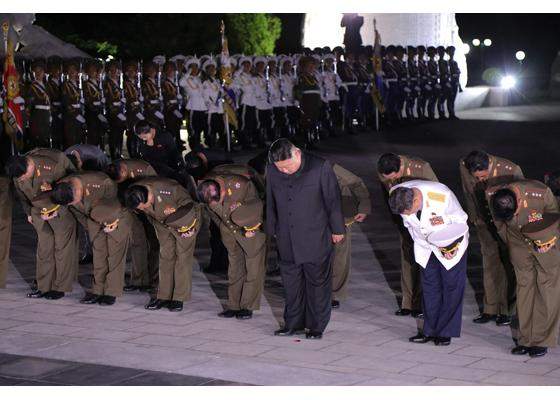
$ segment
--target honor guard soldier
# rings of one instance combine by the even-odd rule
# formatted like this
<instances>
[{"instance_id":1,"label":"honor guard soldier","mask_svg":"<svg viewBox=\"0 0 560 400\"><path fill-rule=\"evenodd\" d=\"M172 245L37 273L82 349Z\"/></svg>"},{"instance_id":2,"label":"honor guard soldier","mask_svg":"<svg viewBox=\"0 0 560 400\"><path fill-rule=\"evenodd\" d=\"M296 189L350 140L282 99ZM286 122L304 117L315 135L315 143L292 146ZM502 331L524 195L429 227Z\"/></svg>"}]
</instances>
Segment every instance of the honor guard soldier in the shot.
<instances>
[{"instance_id":1,"label":"honor guard soldier","mask_svg":"<svg viewBox=\"0 0 560 400\"><path fill-rule=\"evenodd\" d=\"M338 308L340 305L340 300L346 299L346 288L349 278L351 263L351 228L354 223L362 223L371 212L371 205L369 192L362 179L355 175L338 164L333 164L333 170L336 176L342 197L342 212L345 220L346 232L342 241L334 245L333 266L333 275L332 282L333 286L332 303L332 308Z\"/></svg>"},{"instance_id":2,"label":"honor guard soldier","mask_svg":"<svg viewBox=\"0 0 560 400\"><path fill-rule=\"evenodd\" d=\"M138 140L134 132L134 127L138 121L141 121L145 119L142 113L142 104L143 100L141 96L140 83L138 75L138 65L136 61L129 61L125 63L124 84L123 83L124 95L126 107L126 146L128 151L129 157L138 157Z\"/></svg>"},{"instance_id":3,"label":"honor guard soldier","mask_svg":"<svg viewBox=\"0 0 560 400\"><path fill-rule=\"evenodd\" d=\"M399 219L395 219L399 232L401 244L401 283L402 301L401 306L395 313L396 315L403 316L411 315L415 318L421 316L422 293L420 279L420 272L418 264L414 261L413 246L413 242L408 231ZM392 187L407 180L420 179L431 181L438 181L436 176L429 163L423 160L403 155L398 155L390 153L386 153L379 158L377 166L378 177L387 194Z\"/></svg>"},{"instance_id":4,"label":"honor guard soldier","mask_svg":"<svg viewBox=\"0 0 560 400\"><path fill-rule=\"evenodd\" d=\"M144 117L153 124L159 127L163 127L164 123L164 117L162 113L162 107L158 84L156 80L158 71L158 66L152 61L144 62L144 74L141 87L142 95L144 99Z\"/></svg>"},{"instance_id":5,"label":"honor guard soldier","mask_svg":"<svg viewBox=\"0 0 560 400\"><path fill-rule=\"evenodd\" d=\"M94 171L87 171L67 176L57 182L50 193L50 198L53 203L69 207L78 221L87 231L92 244L93 254L93 278L91 291L86 294L79 303L88 304L113 305L117 297L121 297L122 293L126 253L130 231L129 216L117 208L117 186L105 173ZM94 213L95 207L106 202L112 204L119 217L113 218L113 212ZM118 237L110 235L114 228L118 229ZM111 215L111 218L104 219L103 214Z\"/></svg>"},{"instance_id":6,"label":"honor guard soldier","mask_svg":"<svg viewBox=\"0 0 560 400\"><path fill-rule=\"evenodd\" d=\"M273 108L272 118L273 120L273 133L272 135L273 139L280 137L282 125L286 125L286 109L283 105L282 98L282 93L280 83L280 79L278 71L278 57L270 56L268 59L268 79L269 101Z\"/></svg>"},{"instance_id":7,"label":"honor guard soldier","mask_svg":"<svg viewBox=\"0 0 560 400\"><path fill-rule=\"evenodd\" d=\"M431 96L432 89L431 80L426 60L425 59L426 50L425 46L417 46L418 58L418 70L420 91L418 96L417 105L417 113L420 120L426 119L426 108L428 101Z\"/></svg>"},{"instance_id":8,"label":"honor guard soldier","mask_svg":"<svg viewBox=\"0 0 560 400\"><path fill-rule=\"evenodd\" d=\"M414 243L414 259L421 268L423 295L424 324L422 330L408 340L419 344L434 341L436 346L450 345L452 337L459 337L461 330L463 299L466 281L468 234L467 214L463 211L457 199L451 190L441 183L422 180L412 180L395 186L390 190L389 203L392 213L402 216L404 228L407 228Z\"/></svg>"},{"instance_id":9,"label":"honor guard soldier","mask_svg":"<svg viewBox=\"0 0 560 400\"><path fill-rule=\"evenodd\" d=\"M75 60L69 60L65 62L66 73L66 77L62 85L62 96L64 127L64 139L63 144L65 148L78 143L82 143L86 132L86 121L84 115L82 85L79 74L79 63Z\"/></svg>"},{"instance_id":10,"label":"honor guard soldier","mask_svg":"<svg viewBox=\"0 0 560 400\"><path fill-rule=\"evenodd\" d=\"M53 56L48 59L47 63L48 77L46 83L46 89L50 100L51 110L51 133L53 141L53 147L56 148L62 149L63 137L63 129L64 125L63 120L63 113L61 93L62 58L55 56Z\"/></svg>"},{"instance_id":11,"label":"honor guard soldier","mask_svg":"<svg viewBox=\"0 0 560 400\"><path fill-rule=\"evenodd\" d=\"M345 52L345 61L337 63L337 72L342 82L343 122L344 132L350 134L354 134L353 125L353 120L357 111L358 105L357 101L358 97L358 78L354 70L355 59L354 54L349 51Z\"/></svg>"},{"instance_id":12,"label":"honor guard soldier","mask_svg":"<svg viewBox=\"0 0 560 400\"><path fill-rule=\"evenodd\" d=\"M180 135L180 131L182 124L183 114L181 113L180 106L181 106L179 96L181 96L179 92L178 87L175 81L177 72L175 63L171 61L167 61L163 66L164 78L162 81L161 88L163 99L163 111L165 122L166 130L172 134L177 144L178 148L184 148L184 143L181 139Z\"/></svg>"},{"instance_id":13,"label":"honor guard soldier","mask_svg":"<svg viewBox=\"0 0 560 400\"><path fill-rule=\"evenodd\" d=\"M202 64L202 68L206 75L202 85L203 95L207 109L207 132L205 140L207 139L206 146L213 148L220 143L221 147L225 147L226 140L225 133L223 99L224 93L220 81L216 78L217 64L211 57Z\"/></svg>"},{"instance_id":14,"label":"honor guard soldier","mask_svg":"<svg viewBox=\"0 0 560 400\"><path fill-rule=\"evenodd\" d=\"M335 134L336 129L340 129L342 122L342 112L341 108L339 90L342 86L342 82L339 75L336 73L335 68L336 56L333 54L327 54L323 56L324 65L324 69L322 73L322 85L325 104L325 118L327 122L326 126L332 136Z\"/></svg>"},{"instance_id":15,"label":"honor guard soldier","mask_svg":"<svg viewBox=\"0 0 560 400\"><path fill-rule=\"evenodd\" d=\"M437 51L439 59L438 61L439 81L441 88L440 97L439 95L437 106L439 115L439 119L448 119L445 115L445 108L444 103L447 103L451 94L450 72L448 63L445 59L445 47L441 46L437 46Z\"/></svg>"},{"instance_id":16,"label":"honor guard soldier","mask_svg":"<svg viewBox=\"0 0 560 400\"><path fill-rule=\"evenodd\" d=\"M149 310L157 310L164 307L174 312L183 310L183 302L190 300L192 285L192 271L196 238L200 228L201 215L200 208L192 199L186 190L176 181L159 177L141 179L127 189L125 193L125 200L127 207L131 210L139 210L146 214L156 231L160 246L159 267L159 280L157 296L152 298L145 308Z\"/></svg>"},{"instance_id":17,"label":"honor guard soldier","mask_svg":"<svg viewBox=\"0 0 560 400\"><path fill-rule=\"evenodd\" d=\"M269 145L273 139L273 131L274 123L272 107L270 100L269 82L266 71L267 65L267 58L262 56L257 56L254 60L255 69L254 86L254 90L256 102L258 128L259 134L259 142L261 146Z\"/></svg>"},{"instance_id":18,"label":"honor guard soldier","mask_svg":"<svg viewBox=\"0 0 560 400\"><path fill-rule=\"evenodd\" d=\"M314 61L312 57L304 56L299 60L298 79L294 89L294 97L299 102L301 111L299 126L300 141L309 149L313 148L314 135L316 130L322 104L320 87L314 72L315 72Z\"/></svg>"},{"instance_id":19,"label":"honor guard soldier","mask_svg":"<svg viewBox=\"0 0 560 400\"><path fill-rule=\"evenodd\" d=\"M557 239L559 235L558 220L558 203L550 189L542 183L534 180L521 180L509 184L495 186L487 189L486 193L496 228L500 236L507 244L510 256L518 283L516 292L517 308L517 315L519 322L516 344L511 353L517 355L528 355L532 357L545 356L548 348L557 346L560 320L559 281L560 272L558 267L560 260Z\"/></svg>"},{"instance_id":20,"label":"honor guard soldier","mask_svg":"<svg viewBox=\"0 0 560 400\"><path fill-rule=\"evenodd\" d=\"M12 210L13 202L11 184L9 177L0 175L0 288L5 288L6 284L9 262L9 261L12 227Z\"/></svg>"},{"instance_id":21,"label":"honor guard soldier","mask_svg":"<svg viewBox=\"0 0 560 400\"><path fill-rule=\"evenodd\" d=\"M108 122L105 116L104 98L99 75L101 67L100 63L96 60L91 60L86 65L86 72L89 78L83 82L83 87L85 106L85 117L88 129L87 139L87 143L103 148L103 140L108 127Z\"/></svg>"},{"instance_id":22,"label":"honor guard soldier","mask_svg":"<svg viewBox=\"0 0 560 400\"><path fill-rule=\"evenodd\" d=\"M186 108L188 115L189 147L192 149L201 143L201 137L203 131L205 134L205 140L206 144L210 140L207 131L207 108L204 97L201 76L200 78L199 59L192 57L187 59L185 65L187 69L187 73L181 78L180 83L186 98Z\"/></svg>"},{"instance_id":23,"label":"honor guard soldier","mask_svg":"<svg viewBox=\"0 0 560 400\"><path fill-rule=\"evenodd\" d=\"M387 124L390 125L399 121L400 119L400 113L397 108L399 89L398 85L399 85L397 72L394 65L394 61L395 47L391 45L386 47L386 55L382 62L383 78L383 82L385 86L385 90L384 103L386 108Z\"/></svg>"},{"instance_id":24,"label":"honor guard soldier","mask_svg":"<svg viewBox=\"0 0 560 400\"><path fill-rule=\"evenodd\" d=\"M45 85L45 72L46 66L43 60L33 60L32 67L34 78L28 90L25 103L29 121L29 131L32 147L53 147L51 127L51 103L48 92Z\"/></svg>"},{"instance_id":25,"label":"honor guard soldier","mask_svg":"<svg viewBox=\"0 0 560 400\"><path fill-rule=\"evenodd\" d=\"M439 77L438 64L435 58L436 54L436 50L434 46L429 46L427 50L428 59L427 64L429 81L428 85L432 88L430 92L430 96L428 100L427 111L428 109L428 119L432 121L435 117L435 113L436 105L438 105L438 114L441 119L442 113L439 108L439 103L438 99L441 97L442 88L439 82Z\"/></svg>"},{"instance_id":26,"label":"honor guard soldier","mask_svg":"<svg viewBox=\"0 0 560 400\"><path fill-rule=\"evenodd\" d=\"M220 313L219 317L230 318L247 319L252 318L253 311L260 309L260 300L264 285L264 278L266 270L266 237L261 228L263 221L263 204L255 187L250 180L239 175L220 174L212 173L204 179L198 186L198 198L207 205L211 217L219 227L222 241L227 250L229 262L228 271L228 301L226 310Z\"/></svg>"},{"instance_id":27,"label":"honor guard soldier","mask_svg":"<svg viewBox=\"0 0 560 400\"><path fill-rule=\"evenodd\" d=\"M393 65L397 75L398 84L397 87L397 98L395 106L398 119L402 119L402 113L405 103L407 97L409 93L408 82L408 76L407 65L404 59L404 48L401 46L396 46L395 51L395 58L393 61Z\"/></svg>"},{"instance_id":28,"label":"honor guard soldier","mask_svg":"<svg viewBox=\"0 0 560 400\"><path fill-rule=\"evenodd\" d=\"M447 101L447 107L449 115L449 119L458 119L455 113L455 102L458 92L462 91L460 83L460 76L461 72L457 62L454 58L455 52L455 46L448 46L446 51L449 56L449 61L448 61L450 77L449 78L450 88L450 92Z\"/></svg>"},{"instance_id":29,"label":"honor guard soldier","mask_svg":"<svg viewBox=\"0 0 560 400\"><path fill-rule=\"evenodd\" d=\"M65 207L58 207L52 204L46 205L44 199L38 198L39 195L49 191L55 182L75 170L69 159L61 151L52 149L35 149L22 156L15 156L8 162L7 169L9 176L13 179L16 192L20 200L28 222L33 225L37 233L37 246L36 271L37 289L26 295L31 298L38 298L42 297L55 300L64 296L65 292L71 292L73 280L76 275L78 263L78 246L76 234L76 220L70 211Z\"/></svg>"},{"instance_id":30,"label":"honor guard soldier","mask_svg":"<svg viewBox=\"0 0 560 400\"><path fill-rule=\"evenodd\" d=\"M104 95L106 100L107 113L107 117L109 125L109 147L111 159L114 160L121 157L122 153L123 138L123 134L126 128L125 105L123 101L123 93L121 86L119 71L119 64L114 60L107 64L107 74L103 86Z\"/></svg>"},{"instance_id":31,"label":"honor guard soldier","mask_svg":"<svg viewBox=\"0 0 560 400\"><path fill-rule=\"evenodd\" d=\"M285 128L281 128L281 137L291 137L295 135L295 128L299 115L299 111L294 103L293 89L296 82L296 78L293 71L292 58L287 56L279 60L281 69L280 80L280 84L282 107L286 109L286 114Z\"/></svg>"},{"instance_id":32,"label":"honor guard soldier","mask_svg":"<svg viewBox=\"0 0 560 400\"><path fill-rule=\"evenodd\" d=\"M484 306L482 314L474 319L474 323L485 323L495 320L498 326L508 325L511 323L508 300L514 292L515 282L512 268L504 243L499 237L496 231L485 195L486 189L500 183L506 183L524 178L521 168L509 160L488 154L482 151L473 151L460 161L460 172L463 191L466 202L466 207L470 222L476 227L482 254L484 297L483 302Z\"/></svg>"},{"instance_id":33,"label":"honor guard soldier","mask_svg":"<svg viewBox=\"0 0 560 400\"><path fill-rule=\"evenodd\" d=\"M407 119L411 120L415 120L414 114L415 104L417 100L420 95L421 91L419 80L419 70L416 59L417 53L416 47L412 46L407 46L407 57L408 85L408 89L406 99L405 108ZM420 117L421 113L417 113L418 117ZM418 106L415 107L418 109Z\"/></svg>"},{"instance_id":34,"label":"honor guard soldier","mask_svg":"<svg viewBox=\"0 0 560 400\"><path fill-rule=\"evenodd\" d=\"M133 211L131 214L131 232L130 251L132 259L132 268L129 284L124 287L124 292L130 292L138 290L143 291L149 291L157 284L159 248L159 244L153 227L143 213ZM107 173L118 185L119 198L124 205L124 194L127 188L142 178L157 176L157 173L151 165L145 161L134 159L120 159L113 162L107 169Z\"/></svg>"},{"instance_id":35,"label":"honor guard soldier","mask_svg":"<svg viewBox=\"0 0 560 400\"><path fill-rule=\"evenodd\" d=\"M239 116L238 120L241 122L240 129L240 139L244 148L256 148L258 140L258 121L256 105L255 80L251 71L252 65L252 58L244 56L239 59L240 71L235 76L232 87L239 99Z\"/></svg>"}]
</instances>

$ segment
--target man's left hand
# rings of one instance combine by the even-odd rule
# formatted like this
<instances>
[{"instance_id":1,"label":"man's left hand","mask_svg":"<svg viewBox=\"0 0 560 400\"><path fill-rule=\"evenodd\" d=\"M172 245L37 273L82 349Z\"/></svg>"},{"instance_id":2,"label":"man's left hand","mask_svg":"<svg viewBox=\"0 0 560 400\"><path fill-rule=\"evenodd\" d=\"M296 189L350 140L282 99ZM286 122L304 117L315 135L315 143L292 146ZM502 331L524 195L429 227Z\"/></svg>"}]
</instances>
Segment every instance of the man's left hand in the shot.
<instances>
[{"instance_id":1,"label":"man's left hand","mask_svg":"<svg viewBox=\"0 0 560 400\"><path fill-rule=\"evenodd\" d=\"M344 239L344 235L342 234L343 235L332 234L332 240L334 244L336 244L340 242Z\"/></svg>"},{"instance_id":2,"label":"man's left hand","mask_svg":"<svg viewBox=\"0 0 560 400\"><path fill-rule=\"evenodd\" d=\"M364 221L367 216L366 214L362 213L358 213L354 218L355 221L360 223Z\"/></svg>"},{"instance_id":3,"label":"man's left hand","mask_svg":"<svg viewBox=\"0 0 560 400\"><path fill-rule=\"evenodd\" d=\"M181 237L184 238L188 238L192 237L195 233L195 229L191 229L183 233L181 233Z\"/></svg>"},{"instance_id":4,"label":"man's left hand","mask_svg":"<svg viewBox=\"0 0 560 400\"><path fill-rule=\"evenodd\" d=\"M116 230L117 229L117 225L115 224L116 225L106 226L102 230L106 233L110 233Z\"/></svg>"}]
</instances>

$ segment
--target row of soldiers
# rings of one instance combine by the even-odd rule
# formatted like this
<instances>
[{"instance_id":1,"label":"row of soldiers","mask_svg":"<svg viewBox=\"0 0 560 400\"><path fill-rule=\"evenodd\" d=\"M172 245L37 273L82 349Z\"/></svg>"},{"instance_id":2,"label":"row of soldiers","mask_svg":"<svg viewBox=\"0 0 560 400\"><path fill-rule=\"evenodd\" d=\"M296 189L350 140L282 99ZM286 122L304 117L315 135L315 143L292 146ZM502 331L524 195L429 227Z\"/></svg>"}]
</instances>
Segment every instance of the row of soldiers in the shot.
<instances>
[{"instance_id":1,"label":"row of soldiers","mask_svg":"<svg viewBox=\"0 0 560 400\"><path fill-rule=\"evenodd\" d=\"M435 119L436 111L440 119L450 118L455 119L454 102L459 89L460 71L454 57L454 47L394 46L380 47L376 54L370 45L354 52L340 48L306 49L303 54L270 56L250 56L236 55L226 58L207 55L199 57L177 55L168 59L162 56L146 61L133 60L124 62L113 60L105 64L97 60L63 60L58 57L34 60L31 64L31 73L22 72L22 96L18 99L27 129L27 147L33 148L38 146L63 149L78 143L87 143L108 148L113 160L123 155L123 133L129 155L138 156L133 128L138 121L145 120L170 132L180 147L185 145L180 134L182 127L188 131L189 146L193 148L203 140L208 147L217 146L230 149L264 147L277 138L296 136L309 147L324 137L342 132L352 134L359 130L378 128L383 123L390 125L404 121ZM225 80L221 71L226 67L232 78ZM375 56L381 61L381 69L375 69Z\"/></svg>"},{"instance_id":2,"label":"row of soldiers","mask_svg":"<svg viewBox=\"0 0 560 400\"><path fill-rule=\"evenodd\" d=\"M472 321L478 325L493 321L499 326L511 326L515 345L511 354L539 357L546 354L548 348L557 346L560 320L560 273L558 269L560 258L557 241L559 235L560 209L560 174L554 173L546 178L548 186L539 181L524 178L522 169L511 161L476 149L460 160L459 167L464 197L469 220L476 229L480 244L482 256L484 297L482 313ZM414 260L414 242L400 220L396 219L401 241L401 276L402 304L395 314L419 317L422 313L422 298L419 267ZM388 193L395 185L409 180L420 179L434 181L439 181L429 163L419 158L389 153L381 156L377 167L380 180Z\"/></svg>"}]
</instances>

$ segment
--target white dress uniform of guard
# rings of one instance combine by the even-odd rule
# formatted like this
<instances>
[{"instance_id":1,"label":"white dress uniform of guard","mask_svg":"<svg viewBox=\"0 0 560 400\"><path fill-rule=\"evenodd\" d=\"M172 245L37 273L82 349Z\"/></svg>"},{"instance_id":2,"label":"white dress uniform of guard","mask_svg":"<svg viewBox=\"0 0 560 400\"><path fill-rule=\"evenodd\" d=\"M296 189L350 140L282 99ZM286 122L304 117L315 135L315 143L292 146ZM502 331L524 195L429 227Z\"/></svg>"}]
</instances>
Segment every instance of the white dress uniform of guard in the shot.
<instances>
[{"instance_id":1,"label":"white dress uniform of guard","mask_svg":"<svg viewBox=\"0 0 560 400\"><path fill-rule=\"evenodd\" d=\"M251 70L253 64L251 58L243 55L239 60L239 68L234 77L232 87L239 101L240 139L244 148L248 148L256 143L257 127L257 117L255 91L254 86L255 86L254 77Z\"/></svg>"},{"instance_id":2,"label":"white dress uniform of guard","mask_svg":"<svg viewBox=\"0 0 560 400\"><path fill-rule=\"evenodd\" d=\"M273 107L270 100L269 82L266 70L268 63L266 57L258 56L254 58L255 71L254 84L257 114L257 125L260 136L260 144L270 144L273 139L273 133L274 120L272 111Z\"/></svg>"},{"instance_id":3,"label":"white dress uniform of guard","mask_svg":"<svg viewBox=\"0 0 560 400\"><path fill-rule=\"evenodd\" d=\"M326 114L325 116L328 121L330 128L332 129L336 126L341 126L342 114L339 90L342 85L342 81L339 75L335 71L336 56L333 54L327 54L323 56L323 71L321 75L322 95L323 100L326 104Z\"/></svg>"},{"instance_id":4,"label":"white dress uniform of guard","mask_svg":"<svg viewBox=\"0 0 560 400\"><path fill-rule=\"evenodd\" d=\"M449 345L452 337L460 337L463 299L466 277L466 252L468 245L468 236L467 214L463 211L456 197L448 187L440 183L420 180L413 180L397 185L391 189L389 201L392 212L400 215L414 242L414 251L415 261L421 266L422 285L423 291L424 323L423 332L408 339L413 342L425 343L433 340L436 345Z\"/></svg>"},{"instance_id":5,"label":"white dress uniform of guard","mask_svg":"<svg viewBox=\"0 0 560 400\"><path fill-rule=\"evenodd\" d=\"M191 149L200 144L202 132L206 132L207 128L207 107L204 99L202 83L200 76L200 67L199 60L195 57L186 58L185 65L187 71L180 80L179 84L182 89L186 99L186 108L188 115L189 144Z\"/></svg>"},{"instance_id":6,"label":"white dress uniform of guard","mask_svg":"<svg viewBox=\"0 0 560 400\"><path fill-rule=\"evenodd\" d=\"M279 77L280 83L280 89L282 94L281 99L281 105L287 109L287 132L283 132L281 136L293 136L295 133L295 126L299 113L294 102L293 89L296 83L296 77L293 70L293 58L286 56L280 59L279 64L281 68L281 72Z\"/></svg>"},{"instance_id":7,"label":"white dress uniform of guard","mask_svg":"<svg viewBox=\"0 0 560 400\"><path fill-rule=\"evenodd\" d=\"M278 73L278 61L279 57L274 57L272 56L268 58L268 77L269 99L273 109L273 124L274 138L279 137L281 129L286 125L286 116L287 110L283 105L280 79Z\"/></svg>"},{"instance_id":8,"label":"white dress uniform of guard","mask_svg":"<svg viewBox=\"0 0 560 400\"><path fill-rule=\"evenodd\" d=\"M208 146L213 148L216 144L219 138L222 142L224 139L224 116L223 99L224 95L221 83L216 77L217 63L211 58L206 60L202 66L203 71L207 74L202 84L202 91L205 103L208 110L207 119L207 129L208 133L206 137Z\"/></svg>"}]
</instances>

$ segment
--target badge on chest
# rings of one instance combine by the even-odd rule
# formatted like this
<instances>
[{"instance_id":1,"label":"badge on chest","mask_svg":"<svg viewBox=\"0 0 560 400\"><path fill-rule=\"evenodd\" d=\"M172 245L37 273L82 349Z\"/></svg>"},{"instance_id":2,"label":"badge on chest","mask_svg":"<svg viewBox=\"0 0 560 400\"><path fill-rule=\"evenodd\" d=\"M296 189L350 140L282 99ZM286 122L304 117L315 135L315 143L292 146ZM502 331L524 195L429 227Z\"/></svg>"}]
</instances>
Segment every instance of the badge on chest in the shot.
<instances>
[{"instance_id":1,"label":"badge on chest","mask_svg":"<svg viewBox=\"0 0 560 400\"><path fill-rule=\"evenodd\" d=\"M442 225L444 224L444 221L442 216L439 216L434 213L433 212L429 220L431 225L433 226Z\"/></svg>"}]
</instances>

